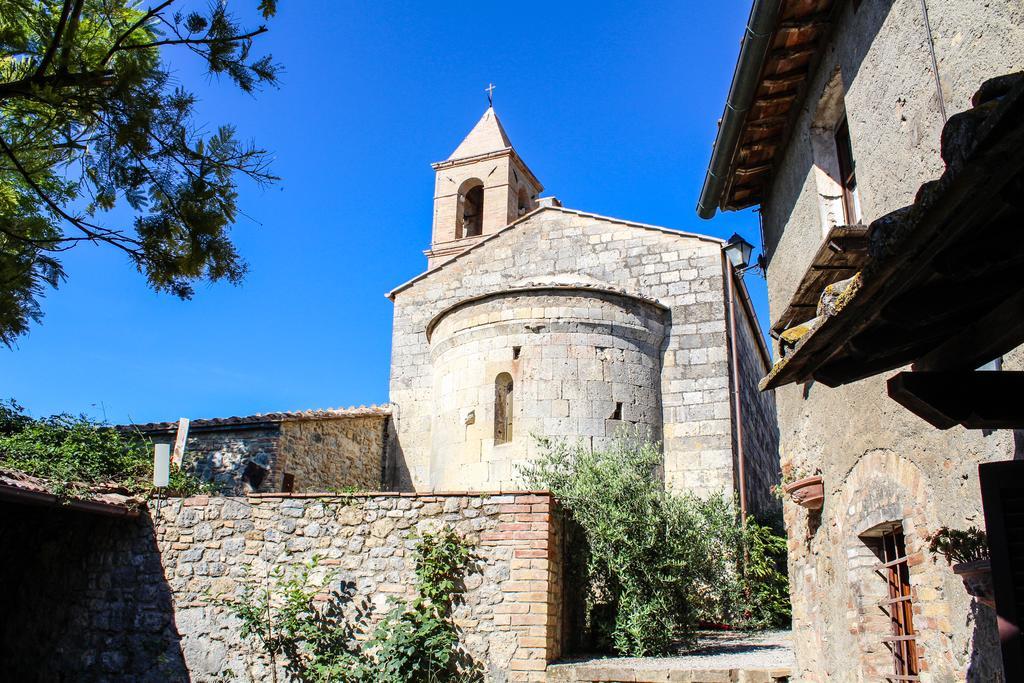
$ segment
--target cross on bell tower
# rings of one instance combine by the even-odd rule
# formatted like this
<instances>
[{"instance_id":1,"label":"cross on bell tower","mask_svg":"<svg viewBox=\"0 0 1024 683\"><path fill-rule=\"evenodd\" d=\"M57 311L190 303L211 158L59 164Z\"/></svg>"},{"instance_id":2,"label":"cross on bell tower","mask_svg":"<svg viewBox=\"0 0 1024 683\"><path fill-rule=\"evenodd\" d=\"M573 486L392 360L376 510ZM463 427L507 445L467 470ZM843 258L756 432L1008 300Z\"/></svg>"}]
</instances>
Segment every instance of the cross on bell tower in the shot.
<instances>
[{"instance_id":1,"label":"cross on bell tower","mask_svg":"<svg viewBox=\"0 0 1024 683\"><path fill-rule=\"evenodd\" d=\"M493 92L496 88L493 83L489 83L488 87L484 89L487 92L488 96L489 107L493 108Z\"/></svg>"}]
</instances>

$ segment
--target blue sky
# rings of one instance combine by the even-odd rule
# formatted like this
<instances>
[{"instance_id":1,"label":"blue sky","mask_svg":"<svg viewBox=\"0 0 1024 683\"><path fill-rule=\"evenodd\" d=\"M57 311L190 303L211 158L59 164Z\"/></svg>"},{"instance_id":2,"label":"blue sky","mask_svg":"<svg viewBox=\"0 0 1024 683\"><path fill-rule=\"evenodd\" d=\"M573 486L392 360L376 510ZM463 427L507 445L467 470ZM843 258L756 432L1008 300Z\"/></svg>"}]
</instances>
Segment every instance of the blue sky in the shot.
<instances>
[{"instance_id":1,"label":"blue sky","mask_svg":"<svg viewBox=\"0 0 1024 683\"><path fill-rule=\"evenodd\" d=\"M181 81L200 96L199 119L210 124L235 123L240 134L273 151L279 184L267 190L242 184L239 202L246 214L232 234L252 270L242 286L200 285L192 302L153 293L120 253L83 245L65 256L68 281L44 301L45 319L12 349L0 349L0 396L15 397L36 416L78 411L119 423L374 403L387 401L392 306L383 293L425 269L432 208L432 162L445 159L486 109L485 85L495 82L495 107L515 147L551 194L579 210L725 237L735 231L758 243L757 215L748 211L701 221L694 210L749 9L747 2L539 3L340 2L285 0L257 46L285 66L281 87L252 97L205 77L185 52L165 53ZM752 274L746 277L764 326L767 319L763 280ZM241 13L257 3L231 2Z\"/></svg>"}]
</instances>

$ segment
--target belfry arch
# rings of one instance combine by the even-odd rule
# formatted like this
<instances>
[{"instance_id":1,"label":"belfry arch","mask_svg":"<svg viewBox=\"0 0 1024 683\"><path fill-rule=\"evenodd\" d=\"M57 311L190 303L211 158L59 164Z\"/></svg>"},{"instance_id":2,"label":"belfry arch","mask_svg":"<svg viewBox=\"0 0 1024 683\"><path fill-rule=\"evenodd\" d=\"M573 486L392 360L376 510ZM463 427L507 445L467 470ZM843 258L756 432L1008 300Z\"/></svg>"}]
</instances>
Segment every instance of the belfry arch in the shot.
<instances>
[{"instance_id":1,"label":"belfry arch","mask_svg":"<svg viewBox=\"0 0 1024 683\"><path fill-rule=\"evenodd\" d=\"M482 235L484 202L484 189L483 182L476 178L470 178L463 183L459 190L455 235L456 239Z\"/></svg>"}]
</instances>

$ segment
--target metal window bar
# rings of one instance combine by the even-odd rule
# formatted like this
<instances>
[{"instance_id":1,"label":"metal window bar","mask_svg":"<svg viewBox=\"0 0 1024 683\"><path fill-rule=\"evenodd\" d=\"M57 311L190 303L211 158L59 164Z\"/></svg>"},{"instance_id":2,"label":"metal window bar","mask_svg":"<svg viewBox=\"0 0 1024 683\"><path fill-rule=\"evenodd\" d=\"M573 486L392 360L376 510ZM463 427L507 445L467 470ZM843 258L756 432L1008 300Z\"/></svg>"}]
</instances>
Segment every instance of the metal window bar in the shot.
<instances>
[{"instance_id":1,"label":"metal window bar","mask_svg":"<svg viewBox=\"0 0 1024 683\"><path fill-rule=\"evenodd\" d=\"M883 563L880 568L885 570L888 588L889 600L883 605L888 607L892 630L892 635L882 639L892 649L894 661L894 674L888 680L907 681L919 681L919 664L915 632L913 622L913 606L905 544L902 528L897 527L882 534Z\"/></svg>"}]
</instances>

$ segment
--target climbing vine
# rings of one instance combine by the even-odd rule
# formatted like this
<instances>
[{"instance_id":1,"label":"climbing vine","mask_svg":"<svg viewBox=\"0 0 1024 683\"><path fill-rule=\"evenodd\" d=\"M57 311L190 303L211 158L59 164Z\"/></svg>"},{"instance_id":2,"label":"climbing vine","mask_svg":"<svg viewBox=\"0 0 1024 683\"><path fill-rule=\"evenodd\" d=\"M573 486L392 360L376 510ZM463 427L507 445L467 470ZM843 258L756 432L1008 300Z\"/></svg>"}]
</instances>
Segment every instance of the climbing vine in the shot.
<instances>
[{"instance_id":1,"label":"climbing vine","mask_svg":"<svg viewBox=\"0 0 1024 683\"><path fill-rule=\"evenodd\" d=\"M87 494L98 487L117 488L134 495L149 495L152 491L153 443L137 432L115 428L82 415L60 414L45 418L33 418L14 400L0 401L0 469L13 470L44 479L51 492L62 498ZM172 466L169 486L165 492L174 495L189 495L213 491L213 486L184 470Z\"/></svg>"},{"instance_id":2,"label":"climbing vine","mask_svg":"<svg viewBox=\"0 0 1024 683\"><path fill-rule=\"evenodd\" d=\"M460 635L451 613L464 594L463 577L475 568L470 545L448 526L435 533L426 533L419 539L414 552L417 596L411 600L393 600L390 610L373 626L372 611L366 598L357 603L353 584L339 582L336 572L321 573L317 555L296 570L275 569L262 587L247 583L238 597L213 599L214 603L224 607L239 620L241 636L266 654L270 661L272 680L277 682L279 664L291 681L319 683L451 683L482 680L481 668L460 646ZM320 599L331 586L335 587L326 600Z\"/></svg>"}]
</instances>

